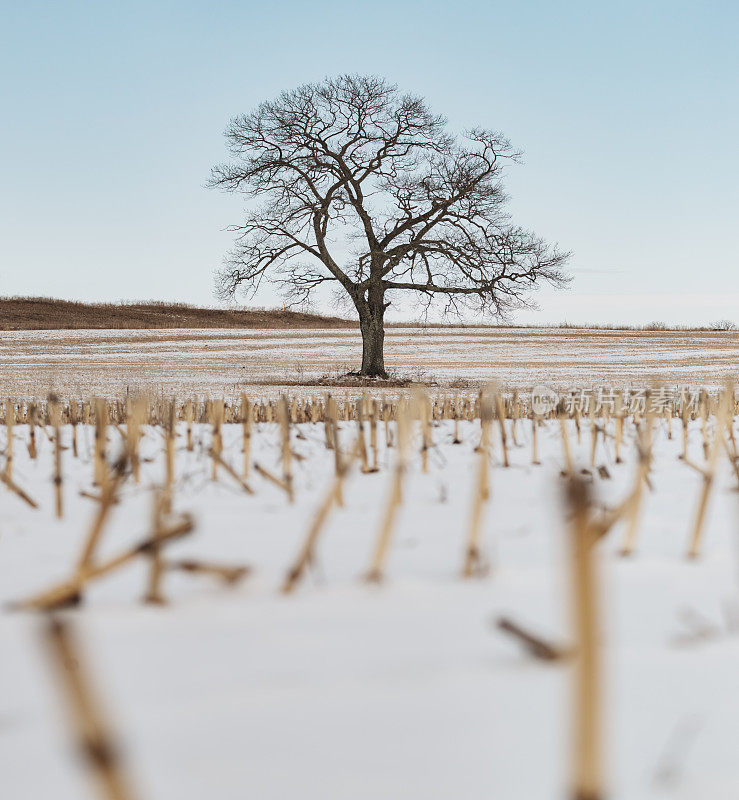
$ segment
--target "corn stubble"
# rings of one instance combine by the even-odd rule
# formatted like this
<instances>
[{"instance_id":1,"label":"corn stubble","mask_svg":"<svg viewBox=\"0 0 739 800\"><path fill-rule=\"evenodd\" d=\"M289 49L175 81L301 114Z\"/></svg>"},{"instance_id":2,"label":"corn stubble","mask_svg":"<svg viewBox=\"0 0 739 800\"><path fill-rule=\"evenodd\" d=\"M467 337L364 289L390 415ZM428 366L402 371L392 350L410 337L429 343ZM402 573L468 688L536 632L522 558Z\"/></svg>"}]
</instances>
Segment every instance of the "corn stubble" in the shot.
<instances>
[{"instance_id":1,"label":"corn stubble","mask_svg":"<svg viewBox=\"0 0 739 800\"><path fill-rule=\"evenodd\" d=\"M303 402L284 395L277 400L239 396L235 402L139 396L120 402L97 398L68 400L50 394L45 403L7 399L3 405L5 436L0 481L10 493L42 514L46 511L15 481L14 448L26 445L30 459L37 460L44 433L53 449L53 515L64 517L64 470L69 461L88 456L79 425L93 428L90 480L95 507L78 555L72 557L68 577L17 601L14 608L47 614L46 638L50 660L60 675L70 711L69 722L103 797L129 800L134 796L112 741L111 728L91 692L86 669L69 665L82 662L75 632L55 612L82 602L90 586L135 560L146 565L146 579L140 596L144 602L170 608L177 600L165 592L167 574L209 578L233 590L254 571L250 565L169 556L171 544L196 531L196 522L182 507L186 500L178 485L177 451L202 462L211 480L239 492L247 515L251 497L273 487L291 504L301 490L295 467L304 460L299 441L309 436L332 454L333 472L307 520L295 555L286 567L280 591L292 595L316 562L319 542L337 509L352 513L346 495L349 481L353 490L363 481L378 480L388 484L363 579L376 584L386 580L409 483L445 469L436 452L441 435L451 444L477 441L472 456L468 514L455 531L463 551L461 577L481 578L488 574L485 541L495 533L495 508L506 500L492 496L492 472L511 467L511 453L530 445L530 466L541 466L540 438L543 434L561 439L560 478L570 550L572 641L564 645L532 632L510 615L498 619L497 630L517 641L528 655L553 665L566 664L573 672L572 712L573 722L571 796L574 800L601 800L606 796L601 615L598 543L616 526L623 525L622 555L636 553L646 500L652 489L653 451L659 430L671 438L673 419L682 426L682 462L702 478L689 531L688 555L695 560L705 549L707 512L721 459L727 459L739 482L739 457L734 431L738 403L731 385L714 398L704 392L697 410L678 400L658 412L628 409L619 395L609 409L558 408L537 414L518 393L509 398L492 385L475 396L431 397L420 388L391 401L364 393L356 403L329 395ZM151 521L136 543L104 558L99 555L112 513L126 503L127 493L135 487L151 493ZM634 477L625 498L615 508L602 508L594 499L594 480L611 478L603 459L629 465ZM153 485L142 486L141 441L150 436L160 437L164 469ZM239 461L223 447L225 425L240 426ZM273 465L254 462L255 440L262 436L273 444ZM691 423L700 424L700 458L695 460L690 440ZM588 432L586 467L579 460L583 428Z\"/></svg>"}]
</instances>

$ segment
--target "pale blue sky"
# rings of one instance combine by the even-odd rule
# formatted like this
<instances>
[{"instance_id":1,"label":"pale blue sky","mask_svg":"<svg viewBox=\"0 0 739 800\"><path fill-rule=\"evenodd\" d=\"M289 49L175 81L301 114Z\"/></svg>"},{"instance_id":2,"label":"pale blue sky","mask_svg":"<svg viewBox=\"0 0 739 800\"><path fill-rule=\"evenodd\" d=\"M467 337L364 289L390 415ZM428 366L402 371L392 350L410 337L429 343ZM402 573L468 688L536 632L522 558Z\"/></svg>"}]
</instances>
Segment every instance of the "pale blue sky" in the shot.
<instances>
[{"instance_id":1,"label":"pale blue sky","mask_svg":"<svg viewBox=\"0 0 739 800\"><path fill-rule=\"evenodd\" d=\"M725 316L739 322L739 147L739 4L728 2L413 2L65 2L1 1L0 36L0 170L0 294L45 294L76 299L169 299L213 305L212 276L232 238L222 229L239 219L240 200L204 188L211 166L226 157L222 133L230 117L289 87L343 72L375 72L424 97L457 128L477 125L503 130L525 153L525 165L513 168L507 181L516 220L575 253L571 265L575 280L567 292L539 294L540 312L519 314L521 321L705 322ZM280 298L266 290L256 302L274 306Z\"/></svg>"}]
</instances>

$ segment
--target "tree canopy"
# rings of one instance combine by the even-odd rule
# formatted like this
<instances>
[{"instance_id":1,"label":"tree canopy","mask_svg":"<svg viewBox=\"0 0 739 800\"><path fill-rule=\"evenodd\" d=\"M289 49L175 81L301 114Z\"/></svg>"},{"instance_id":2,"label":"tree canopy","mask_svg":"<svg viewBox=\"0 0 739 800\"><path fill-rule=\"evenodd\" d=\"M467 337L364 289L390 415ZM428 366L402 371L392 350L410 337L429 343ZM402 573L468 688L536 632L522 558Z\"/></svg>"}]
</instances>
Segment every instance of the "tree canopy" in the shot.
<instances>
[{"instance_id":1,"label":"tree canopy","mask_svg":"<svg viewBox=\"0 0 739 800\"><path fill-rule=\"evenodd\" d=\"M280 282L290 303L302 302L321 284L341 286L356 307L364 342L362 373L383 374L384 313L394 292L409 292L428 305L440 301L445 312L471 308L499 316L528 303L531 290L542 280L560 286L568 280L563 268L569 255L510 221L502 181L505 166L520 159L520 154L500 132L474 128L457 137L449 132L445 118L431 112L425 101L377 77L346 75L290 90L231 121L225 134L232 160L212 170L211 184L250 198L246 219L231 228L236 234L235 246L218 276L219 292L230 297L240 289L256 290L264 279Z\"/></svg>"}]
</instances>

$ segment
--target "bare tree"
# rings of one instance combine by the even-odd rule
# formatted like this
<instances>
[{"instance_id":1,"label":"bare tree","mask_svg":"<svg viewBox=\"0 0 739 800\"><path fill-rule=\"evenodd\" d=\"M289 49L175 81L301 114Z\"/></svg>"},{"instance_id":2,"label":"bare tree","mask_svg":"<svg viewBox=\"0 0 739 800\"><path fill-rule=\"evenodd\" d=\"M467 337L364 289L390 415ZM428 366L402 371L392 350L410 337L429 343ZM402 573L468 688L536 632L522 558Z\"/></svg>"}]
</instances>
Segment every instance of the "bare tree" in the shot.
<instances>
[{"instance_id":1,"label":"bare tree","mask_svg":"<svg viewBox=\"0 0 739 800\"><path fill-rule=\"evenodd\" d=\"M244 194L252 200L245 222L230 229L237 233L235 247L217 278L221 297L233 296L239 288L255 291L264 278L284 284L290 303L303 302L316 287L329 282L345 290L357 310L363 342L362 375L384 376L384 316L393 292L407 290L428 305L440 300L446 313L471 305L498 316L526 304L529 291L542 280L561 285L568 280L562 269L569 255L510 222L501 181L504 166L521 156L501 133L474 128L459 138L447 132L445 118L431 113L423 99L400 92L381 78L349 75L299 87L231 121L225 134L233 161L213 169L211 185Z\"/></svg>"}]
</instances>

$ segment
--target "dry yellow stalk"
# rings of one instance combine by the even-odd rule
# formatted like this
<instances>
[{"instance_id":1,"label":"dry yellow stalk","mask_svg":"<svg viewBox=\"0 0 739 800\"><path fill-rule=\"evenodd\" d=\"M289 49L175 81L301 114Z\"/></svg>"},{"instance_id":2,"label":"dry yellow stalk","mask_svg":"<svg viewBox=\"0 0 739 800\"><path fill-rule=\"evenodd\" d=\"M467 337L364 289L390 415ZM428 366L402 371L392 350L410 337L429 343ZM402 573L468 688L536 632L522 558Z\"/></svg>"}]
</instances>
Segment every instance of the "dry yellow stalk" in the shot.
<instances>
[{"instance_id":1,"label":"dry yellow stalk","mask_svg":"<svg viewBox=\"0 0 739 800\"><path fill-rule=\"evenodd\" d=\"M356 401L357 439L361 462L361 472L366 473L371 471L369 466L364 428L364 398Z\"/></svg>"},{"instance_id":2,"label":"dry yellow stalk","mask_svg":"<svg viewBox=\"0 0 739 800\"><path fill-rule=\"evenodd\" d=\"M224 419L224 401L221 399L211 404L210 413L212 429L212 441L211 445L212 465L212 480L217 480L218 457L220 457L223 449L222 434L222 426Z\"/></svg>"},{"instance_id":3,"label":"dry yellow stalk","mask_svg":"<svg viewBox=\"0 0 739 800\"><path fill-rule=\"evenodd\" d=\"M71 426L72 442L72 450L74 459L78 457L77 426L79 422L79 417L80 415L78 402L74 399L69 400L69 422Z\"/></svg>"},{"instance_id":4,"label":"dry yellow stalk","mask_svg":"<svg viewBox=\"0 0 739 800\"><path fill-rule=\"evenodd\" d=\"M155 538L149 537L140 543L99 565L90 565L78 570L72 578L53 587L16 604L16 608L43 610L51 610L79 602L82 590L89 581L102 577L129 562L139 555L146 555L153 547L191 532L194 526L192 518L184 514L180 520L161 532Z\"/></svg>"},{"instance_id":5,"label":"dry yellow stalk","mask_svg":"<svg viewBox=\"0 0 739 800\"><path fill-rule=\"evenodd\" d=\"M489 392L483 392L479 398L479 402L481 425L481 438L477 453L478 464L476 478L473 493L465 555L462 571L463 577L479 576L485 573L486 569L481 553L480 542L481 523L484 505L490 497L490 460L491 452L490 430L493 416L493 403ZM500 398L498 394L498 403Z\"/></svg>"},{"instance_id":6,"label":"dry yellow stalk","mask_svg":"<svg viewBox=\"0 0 739 800\"><path fill-rule=\"evenodd\" d=\"M89 532L79 560L77 570L81 572L87 569L91 563L104 525L112 507L115 503L118 488L123 479L125 472L125 461L121 461L115 467L112 478L106 481L101 488L100 503Z\"/></svg>"},{"instance_id":7,"label":"dry yellow stalk","mask_svg":"<svg viewBox=\"0 0 739 800\"><path fill-rule=\"evenodd\" d=\"M573 774L572 797L576 800L601 800L604 795L603 767L602 763L601 670L598 646L600 627L598 579L593 551L599 537L596 529L590 522L590 499L588 485L580 477L570 476L567 488L567 497L572 523L572 606L574 615L576 648L575 671Z\"/></svg>"},{"instance_id":8,"label":"dry yellow stalk","mask_svg":"<svg viewBox=\"0 0 739 800\"><path fill-rule=\"evenodd\" d=\"M359 450L358 441L348 458L342 460L340 472L335 475L328 491L324 497L315 514L294 564L289 569L282 587L284 593L292 592L300 580L308 566L312 563L318 538L334 505L338 505L337 501L341 491L341 486L353 463Z\"/></svg>"},{"instance_id":9,"label":"dry yellow stalk","mask_svg":"<svg viewBox=\"0 0 739 800\"><path fill-rule=\"evenodd\" d=\"M378 471L378 444L377 429L379 414L379 402L373 399L371 408L370 425L370 445L372 452L372 464L371 471L374 472Z\"/></svg>"},{"instance_id":10,"label":"dry yellow stalk","mask_svg":"<svg viewBox=\"0 0 739 800\"><path fill-rule=\"evenodd\" d=\"M502 396L497 392L496 397L497 417L500 430L501 443L503 454L503 467L509 467L509 459L507 443L506 426L506 412Z\"/></svg>"},{"instance_id":11,"label":"dry yellow stalk","mask_svg":"<svg viewBox=\"0 0 739 800\"><path fill-rule=\"evenodd\" d=\"M569 437L567 429L567 419L560 414L559 419L561 438L563 448L563 452L565 464L565 472L570 475L573 475L573 464L570 445Z\"/></svg>"},{"instance_id":12,"label":"dry yellow stalk","mask_svg":"<svg viewBox=\"0 0 739 800\"><path fill-rule=\"evenodd\" d=\"M186 438L186 446L188 451L192 452L193 448L192 425L193 425L194 411L192 399L188 399L185 405Z\"/></svg>"},{"instance_id":13,"label":"dry yellow stalk","mask_svg":"<svg viewBox=\"0 0 739 800\"><path fill-rule=\"evenodd\" d=\"M540 465L540 463L538 452L538 428L540 423L539 416L532 409L531 413L532 429L532 465Z\"/></svg>"},{"instance_id":14,"label":"dry yellow stalk","mask_svg":"<svg viewBox=\"0 0 739 800\"><path fill-rule=\"evenodd\" d=\"M107 428L109 420L108 403L103 399L99 398L95 400L95 431L94 454L94 484L103 487L107 481L108 477L108 470L106 461L107 437Z\"/></svg>"},{"instance_id":15,"label":"dry yellow stalk","mask_svg":"<svg viewBox=\"0 0 739 800\"><path fill-rule=\"evenodd\" d=\"M5 454L5 468L4 473L8 482L12 482L13 454L14 431L15 415L15 404L8 398L5 405L5 419L7 440Z\"/></svg>"},{"instance_id":16,"label":"dry yellow stalk","mask_svg":"<svg viewBox=\"0 0 739 800\"><path fill-rule=\"evenodd\" d=\"M247 494L254 494L254 491L225 460L222 456L211 451L210 455L220 466L224 468L227 472L244 490ZM257 469L257 465L255 463L255 470ZM257 471L263 472L261 469Z\"/></svg>"},{"instance_id":17,"label":"dry yellow stalk","mask_svg":"<svg viewBox=\"0 0 739 800\"><path fill-rule=\"evenodd\" d=\"M715 419L715 426L713 440L709 447L708 456L708 463L706 469L702 470L703 482L693 523L688 554L689 558L696 558L700 554L700 550L707 508L713 486L719 454L723 448L724 432L726 427L729 407L729 392L723 392L720 397Z\"/></svg>"},{"instance_id":18,"label":"dry yellow stalk","mask_svg":"<svg viewBox=\"0 0 739 800\"><path fill-rule=\"evenodd\" d=\"M100 788L101 795L109 800L133 800L134 795L120 759L119 752L109 724L91 688L91 682L85 669L83 657L75 636L71 633L69 623L53 618L49 621L46 631L46 641L55 669L64 688L75 738L89 770Z\"/></svg>"},{"instance_id":19,"label":"dry yellow stalk","mask_svg":"<svg viewBox=\"0 0 739 800\"><path fill-rule=\"evenodd\" d=\"M37 408L35 403L30 403L27 412L27 417L29 428L29 441L28 450L30 458L35 460L37 456L36 438L35 427L37 419Z\"/></svg>"},{"instance_id":20,"label":"dry yellow stalk","mask_svg":"<svg viewBox=\"0 0 739 800\"><path fill-rule=\"evenodd\" d=\"M637 450L638 458L634 487L630 496L630 504L628 510L628 518L624 544L621 551L622 556L628 556L633 552L643 500L644 489L647 485L651 462L651 442L647 433L641 428L638 432Z\"/></svg>"},{"instance_id":21,"label":"dry yellow stalk","mask_svg":"<svg viewBox=\"0 0 739 800\"><path fill-rule=\"evenodd\" d=\"M366 575L366 580L379 582L382 578L395 520L402 501L402 495L403 481L407 464L407 454L410 436L410 416L406 401L403 397L399 403L396 414L397 450L395 467L393 471L390 494L385 508L370 567Z\"/></svg>"},{"instance_id":22,"label":"dry yellow stalk","mask_svg":"<svg viewBox=\"0 0 739 800\"><path fill-rule=\"evenodd\" d=\"M274 485L286 492L287 495L290 496L290 487L282 480L263 467L259 464L255 462L253 466L255 471Z\"/></svg>"},{"instance_id":23,"label":"dry yellow stalk","mask_svg":"<svg viewBox=\"0 0 739 800\"><path fill-rule=\"evenodd\" d=\"M292 452L290 442L290 415L286 396L282 395L278 407L278 420L280 425L282 445L281 450L281 455L283 474L283 482L286 487L289 502L293 503L294 499L292 464Z\"/></svg>"},{"instance_id":24,"label":"dry yellow stalk","mask_svg":"<svg viewBox=\"0 0 739 800\"><path fill-rule=\"evenodd\" d=\"M191 560L180 560L176 561L168 561L165 565L168 570L178 570L190 573L196 573L215 576L219 578L227 584L232 585L237 583L247 576L251 570L250 567L243 565L224 565L207 562Z\"/></svg>"},{"instance_id":25,"label":"dry yellow stalk","mask_svg":"<svg viewBox=\"0 0 739 800\"><path fill-rule=\"evenodd\" d=\"M38 504L4 472L0 472L0 481L2 481L4 485L33 508L38 508Z\"/></svg>"},{"instance_id":26,"label":"dry yellow stalk","mask_svg":"<svg viewBox=\"0 0 739 800\"><path fill-rule=\"evenodd\" d=\"M144 602L151 604L164 604L165 600L161 588L161 583L164 567L159 539L163 526L163 516L170 511L170 501L166 489L162 492L155 492L152 499L152 523L151 528L152 546L148 552L150 562L147 586Z\"/></svg>"},{"instance_id":27,"label":"dry yellow stalk","mask_svg":"<svg viewBox=\"0 0 739 800\"><path fill-rule=\"evenodd\" d=\"M248 478L251 464L251 452L253 421L253 409L251 403L244 393L242 394L241 401L242 434L243 468L242 472L244 480Z\"/></svg>"},{"instance_id":28,"label":"dry yellow stalk","mask_svg":"<svg viewBox=\"0 0 739 800\"><path fill-rule=\"evenodd\" d=\"M63 515L63 495L62 486L63 482L62 471L61 415L61 409L59 401L56 395L51 394L48 398L49 414L54 433L54 453L55 455L53 481L55 493L55 505L56 517L60 519Z\"/></svg>"}]
</instances>

